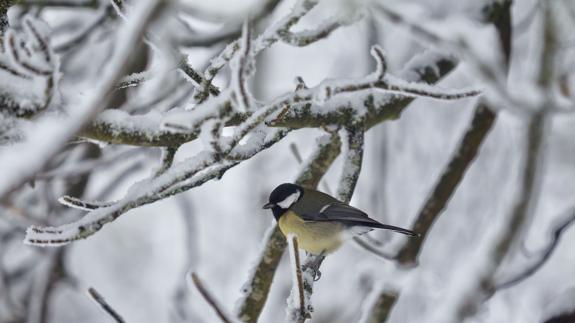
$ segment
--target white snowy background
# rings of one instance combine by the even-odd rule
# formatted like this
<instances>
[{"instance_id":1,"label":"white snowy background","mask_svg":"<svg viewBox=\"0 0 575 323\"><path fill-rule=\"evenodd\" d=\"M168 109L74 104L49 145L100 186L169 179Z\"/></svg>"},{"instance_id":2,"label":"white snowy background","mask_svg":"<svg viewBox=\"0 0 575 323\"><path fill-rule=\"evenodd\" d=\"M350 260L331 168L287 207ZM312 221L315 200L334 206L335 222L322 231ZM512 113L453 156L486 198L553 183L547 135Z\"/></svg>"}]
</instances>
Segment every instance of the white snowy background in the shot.
<instances>
[{"instance_id":1,"label":"white snowy background","mask_svg":"<svg viewBox=\"0 0 575 323\"><path fill-rule=\"evenodd\" d=\"M231 169L221 178L171 198L131 210L86 239L73 242L65 257L65 265L78 282L77 287L58 286L50 302L50 322L104 322L110 319L86 294L87 287L95 287L128 322L176 322L175 290L184 287L192 294L185 302L191 322L218 322L218 318L186 277L191 269L198 274L224 309L233 314L241 288L258 257L266 230L274 223L270 212L261 209L270 191L280 183L294 181L300 166L288 147L294 142L304 158L312 152L319 129L296 130L270 149ZM481 263L481 246L496 233L502 219L509 216L518 194L526 127L525 117L520 112L502 108L479 154L425 242L416 272L406 276L394 263L380 259L350 242L324 261L312 298L314 309L312 322L358 322L366 309L372 292L390 284L402 290L388 322L420 322L440 317L437 311L447 310L451 298ZM417 98L397 120L383 122L367 132L363 168L351 203L379 221L409 228L470 121L477 98L449 101ZM327 78L365 76L375 68L368 49L376 42L385 50L389 71L397 76L409 59L430 45L423 44L404 27L377 17L339 28L327 38L302 48L277 43L258 56L253 91L258 98L269 99L294 89L293 79L300 75L311 88ZM494 295L469 322L541 322L560 307L575 308L575 301L569 295L575 288L575 230L567 230L552 257L537 273L518 285ZM545 138L545 161L539 201L522 247L528 251L517 253L498 274L504 275L525 264L528 256L546 246L554 224L575 201L575 113L561 113L553 116L551 129ZM60 103L65 106L85 101L97 85L92 82L109 60L106 47L117 32L113 30L95 35L88 45L70 57L59 57L67 66L60 76ZM537 0L516 0L513 5L513 19L518 27L513 37L513 58L509 77L510 89L524 98L534 95L526 84L540 45L537 14L533 13ZM388 1L383 2L390 8L421 21L433 21L446 36L471 29L485 1L435 0ZM286 252L280 264L260 322L283 322L292 280ZM106 201L122 198L131 184L151 175L161 162L156 147L128 158L144 160L144 166L106 192ZM238 0L188 1L190 5L239 22L259 1ZM302 21L302 25L313 25L331 15L348 15L368 1L325 0ZM44 9L41 16L54 32L67 23L78 24L94 16L94 9ZM443 89L485 88L473 68L463 62L438 85ZM125 164L120 160L95 169L85 196L95 200ZM6 245L1 265L6 267L40 247L22 244L25 231L18 228L19 244ZM488 61L496 46L493 28L487 31L476 29L468 36ZM219 49L189 49L188 61L200 69ZM369 235L386 243L382 249L392 251L405 237L383 232L373 232ZM561 68L573 71L573 39L566 39ZM176 161L192 156L203 148L199 139L180 148ZM341 161L337 160L323 179L332 190L337 188ZM1 162L25 163L25 155L11 155L10 146L0 149ZM275 12L272 19L283 17L293 7L294 1L285 0ZM150 82L148 91L159 91L163 86ZM132 100L151 94L133 91ZM575 6L563 1L575 16ZM50 127L44 127L44 137L50 137ZM182 213L182 199L190 206ZM111 145L102 147L103 152L114 150ZM222 78L215 83L222 86L228 81ZM12 216L2 211L0 218Z\"/></svg>"}]
</instances>

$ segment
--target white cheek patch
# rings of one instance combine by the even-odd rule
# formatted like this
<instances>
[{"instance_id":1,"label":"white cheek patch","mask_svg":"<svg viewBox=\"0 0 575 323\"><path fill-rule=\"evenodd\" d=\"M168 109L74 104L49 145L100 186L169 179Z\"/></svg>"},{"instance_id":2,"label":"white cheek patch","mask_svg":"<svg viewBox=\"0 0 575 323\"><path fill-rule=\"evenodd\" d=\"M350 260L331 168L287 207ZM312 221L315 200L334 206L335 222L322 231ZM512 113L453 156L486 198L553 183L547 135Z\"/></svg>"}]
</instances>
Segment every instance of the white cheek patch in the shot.
<instances>
[{"instance_id":1,"label":"white cheek patch","mask_svg":"<svg viewBox=\"0 0 575 323\"><path fill-rule=\"evenodd\" d=\"M283 209L287 209L294 203L298 200L300 196L300 192L296 192L286 197L283 201L276 203L277 205Z\"/></svg>"}]
</instances>

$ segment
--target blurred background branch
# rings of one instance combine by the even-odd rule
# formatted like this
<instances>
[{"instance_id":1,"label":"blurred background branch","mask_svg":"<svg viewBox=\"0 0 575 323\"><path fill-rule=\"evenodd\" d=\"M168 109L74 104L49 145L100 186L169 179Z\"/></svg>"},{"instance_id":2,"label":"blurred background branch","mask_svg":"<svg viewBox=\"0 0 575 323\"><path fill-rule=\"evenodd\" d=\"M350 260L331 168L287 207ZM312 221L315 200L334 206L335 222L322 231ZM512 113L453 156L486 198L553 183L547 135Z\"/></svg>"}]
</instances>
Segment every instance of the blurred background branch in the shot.
<instances>
[{"instance_id":1,"label":"blurred background branch","mask_svg":"<svg viewBox=\"0 0 575 323\"><path fill-rule=\"evenodd\" d=\"M568 1L492 1L470 4L449 0L432 3L418 0L385 2L300 0L216 1L198 3L185 0L0 1L0 319L1 323L87 321L101 319L76 296L88 286L98 286L116 302L129 322L165 321L165 317L147 314L169 312L176 323L218 316L222 322L260 322L283 316L288 298L287 316L293 321L340 322L432 321L445 323L471 319L482 306L498 306L487 319L508 322L514 306L528 306L533 320L571 315L572 308L534 314L547 301L565 293L547 288L568 272L573 259L560 248L570 246L572 215L552 221L568 195L572 160L573 62L572 30L575 26L575 6ZM352 252L346 246L328 258L300 254L301 280L291 298L282 259L287 242L271 217L255 215L272 186L291 180L307 188L319 188L361 208L383 222L409 223L422 238L405 240L375 235L356 237L357 244L372 254ZM515 257L518 244L538 244L543 232L552 232L552 239L527 261ZM203 272L218 301L193 272L192 281L209 308L185 287L183 271ZM149 295L152 305L135 306L136 297L124 297L126 292ZM516 300L504 303L498 293L505 288ZM91 288L91 296L105 309L111 307ZM119 323L125 320L112 310L109 315ZM160 276L148 279L156 263ZM346 295L330 292L341 287L349 291ZM475 272L461 264L473 260ZM236 298L234 313L225 311ZM524 150L513 139L526 142ZM464 278L450 281L449 274ZM525 139L517 129L526 128ZM130 211L139 216L124 217Z\"/></svg>"}]
</instances>

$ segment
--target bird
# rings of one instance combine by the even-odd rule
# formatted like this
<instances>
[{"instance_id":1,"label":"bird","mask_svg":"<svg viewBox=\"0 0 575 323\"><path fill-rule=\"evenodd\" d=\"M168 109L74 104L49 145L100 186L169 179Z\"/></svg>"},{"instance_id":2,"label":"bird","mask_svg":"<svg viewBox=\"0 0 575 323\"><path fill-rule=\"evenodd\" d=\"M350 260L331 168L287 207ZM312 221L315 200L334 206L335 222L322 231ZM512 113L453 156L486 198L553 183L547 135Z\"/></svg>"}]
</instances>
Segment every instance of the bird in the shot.
<instances>
[{"instance_id":1,"label":"bird","mask_svg":"<svg viewBox=\"0 0 575 323\"><path fill-rule=\"evenodd\" d=\"M270 194L268 202L262 209L271 209L281 231L285 236L294 235L297 239L300 248L313 255L325 255L336 251L347 238L368 232L374 229L386 229L414 237L419 236L415 232L402 228L381 223L371 218L364 212L325 193L290 183L284 183L276 187Z\"/></svg>"}]
</instances>

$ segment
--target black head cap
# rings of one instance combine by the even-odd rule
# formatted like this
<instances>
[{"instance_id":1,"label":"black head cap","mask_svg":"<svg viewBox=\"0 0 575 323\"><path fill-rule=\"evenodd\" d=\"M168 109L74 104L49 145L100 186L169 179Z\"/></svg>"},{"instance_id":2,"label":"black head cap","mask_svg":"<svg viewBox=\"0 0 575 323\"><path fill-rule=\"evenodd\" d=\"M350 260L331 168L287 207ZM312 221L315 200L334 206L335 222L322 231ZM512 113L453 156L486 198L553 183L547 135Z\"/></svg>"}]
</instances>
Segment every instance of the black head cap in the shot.
<instances>
[{"instance_id":1,"label":"black head cap","mask_svg":"<svg viewBox=\"0 0 575 323\"><path fill-rule=\"evenodd\" d=\"M276 187L271 193L269 197L269 203L263 206L264 209L269 209L271 208L277 220L289 207L289 206L298 200L303 196L303 188L298 185L289 183L285 183Z\"/></svg>"}]
</instances>

